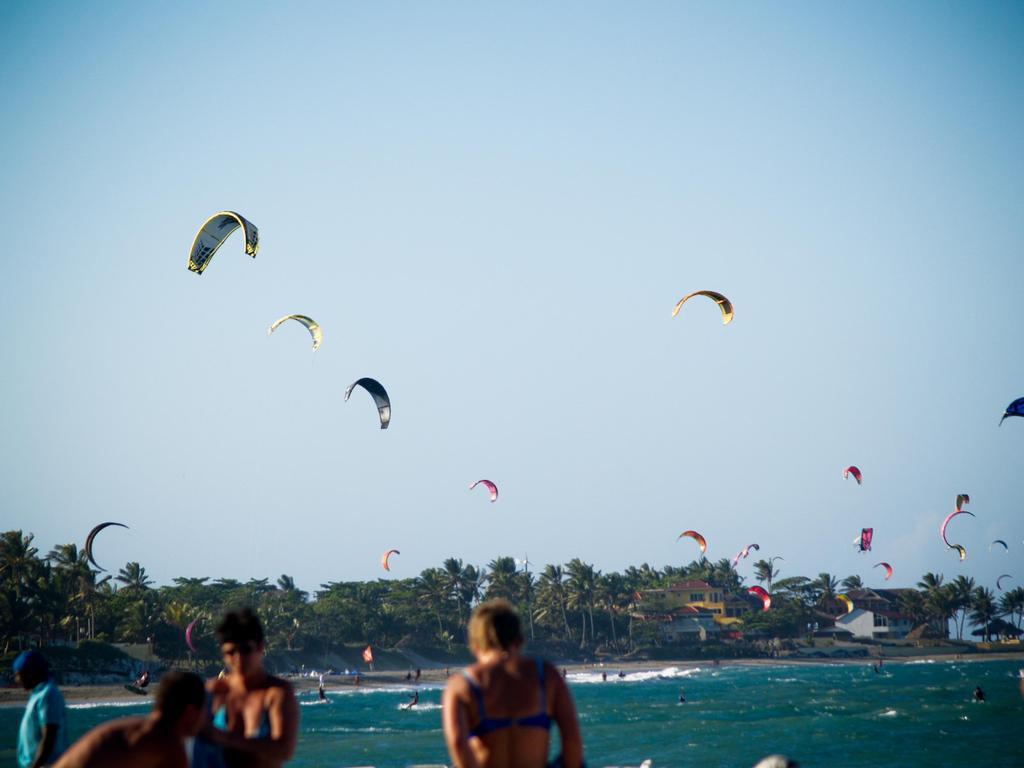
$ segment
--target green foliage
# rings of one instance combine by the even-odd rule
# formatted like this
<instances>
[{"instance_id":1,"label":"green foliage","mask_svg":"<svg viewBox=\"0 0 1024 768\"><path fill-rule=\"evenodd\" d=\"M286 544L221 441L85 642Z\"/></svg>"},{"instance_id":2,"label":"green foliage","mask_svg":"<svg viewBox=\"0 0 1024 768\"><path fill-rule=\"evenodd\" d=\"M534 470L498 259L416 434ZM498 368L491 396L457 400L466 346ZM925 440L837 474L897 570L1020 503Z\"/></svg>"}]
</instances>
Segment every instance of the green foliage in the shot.
<instances>
[{"instance_id":1,"label":"green foliage","mask_svg":"<svg viewBox=\"0 0 1024 768\"><path fill-rule=\"evenodd\" d=\"M578 558L531 572L510 556L498 557L482 568L452 557L412 578L323 584L311 595L297 588L291 576L240 580L181 576L164 586L156 586L138 561L127 563L111 576L94 571L75 544L59 545L41 558L30 535L17 530L0 533L0 649L10 654L28 646L77 643L86 648L91 640L122 643L152 643L159 657L198 666L220 662L214 628L225 611L252 606L263 620L269 650L281 655L281 663L308 656L347 659L369 643L376 651L391 648L427 648L435 658L461 658L465 653L466 623L472 609L481 599L502 596L519 606L529 643L556 656L626 653L663 646L660 621L641 620L635 601L640 590L665 588L681 580L701 580L734 595L744 595L745 584L727 559L712 562L703 557L690 563L657 569L645 564L606 574ZM772 589L772 610L745 613L743 628L774 637L800 637L815 619L814 608L834 598L838 579L824 572L814 579L796 575L777 581L776 558L753 563L757 580ZM924 574L919 591L903 593L900 609L917 621L932 621L938 628L957 613L961 632L965 618L1006 616L1019 627L1024 619L1024 589L1005 592L999 601L963 577L945 586L941 575ZM185 626L195 620L194 653L185 644ZM852 577L843 581L846 588L858 582Z\"/></svg>"}]
</instances>

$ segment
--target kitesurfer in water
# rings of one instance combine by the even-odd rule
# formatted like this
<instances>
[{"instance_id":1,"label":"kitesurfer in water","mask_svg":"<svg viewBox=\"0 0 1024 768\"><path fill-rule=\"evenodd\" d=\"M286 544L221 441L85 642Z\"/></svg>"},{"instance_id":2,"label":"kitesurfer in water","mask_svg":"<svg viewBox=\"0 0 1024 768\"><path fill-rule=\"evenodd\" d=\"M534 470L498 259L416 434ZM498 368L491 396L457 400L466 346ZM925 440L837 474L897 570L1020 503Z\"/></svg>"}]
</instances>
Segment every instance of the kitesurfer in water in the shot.
<instances>
[{"instance_id":1,"label":"kitesurfer in water","mask_svg":"<svg viewBox=\"0 0 1024 768\"><path fill-rule=\"evenodd\" d=\"M229 672L225 677L210 681L208 685L212 706L212 727L205 728L201 734L203 746L215 745L223 750L224 762L228 768L278 768L292 758L297 744L299 712L292 686L287 681L269 674L262 666L265 648L263 629L256 615L249 609L227 613L216 632ZM206 762L194 760L193 767L206 766Z\"/></svg>"},{"instance_id":2,"label":"kitesurfer in water","mask_svg":"<svg viewBox=\"0 0 1024 768\"><path fill-rule=\"evenodd\" d=\"M563 752L558 759L564 768L579 768L583 763L583 747L574 702L568 687L554 666L540 659L524 657L521 652L524 641L518 616L509 601L499 599L486 602L477 607L469 623L469 646L477 661L462 674L451 678L444 692L442 714L446 743L454 766L542 768L548 764L552 722L558 725Z\"/></svg>"},{"instance_id":3,"label":"kitesurfer in water","mask_svg":"<svg viewBox=\"0 0 1024 768\"><path fill-rule=\"evenodd\" d=\"M682 704L686 702L684 689L680 688L678 699L678 703Z\"/></svg>"},{"instance_id":4,"label":"kitesurfer in water","mask_svg":"<svg viewBox=\"0 0 1024 768\"><path fill-rule=\"evenodd\" d=\"M412 694L408 703L402 706L402 709L407 710L411 709L418 704L419 700L419 695L418 691L414 691Z\"/></svg>"},{"instance_id":5,"label":"kitesurfer in water","mask_svg":"<svg viewBox=\"0 0 1024 768\"><path fill-rule=\"evenodd\" d=\"M984 692L980 686L976 686L973 695L974 700L980 702L985 702L985 696Z\"/></svg>"}]
</instances>

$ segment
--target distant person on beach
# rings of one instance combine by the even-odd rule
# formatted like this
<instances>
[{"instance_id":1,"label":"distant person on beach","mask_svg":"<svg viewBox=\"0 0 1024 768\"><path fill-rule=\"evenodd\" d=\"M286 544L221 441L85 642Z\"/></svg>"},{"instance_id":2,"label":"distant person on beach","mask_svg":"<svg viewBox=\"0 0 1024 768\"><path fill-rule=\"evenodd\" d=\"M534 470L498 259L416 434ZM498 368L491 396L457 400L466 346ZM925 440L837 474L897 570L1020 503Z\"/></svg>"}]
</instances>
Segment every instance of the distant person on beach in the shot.
<instances>
[{"instance_id":1,"label":"distant person on beach","mask_svg":"<svg viewBox=\"0 0 1024 768\"><path fill-rule=\"evenodd\" d=\"M198 758L198 754L207 752L210 743L222 751L225 768L277 768L293 757L297 741L299 710L291 684L266 672L262 664L265 648L263 629L256 615L249 609L227 613L216 631L229 672L225 677L210 681L207 686L211 697L212 725L203 729L193 761L194 768L217 765L216 759Z\"/></svg>"},{"instance_id":2,"label":"distant person on beach","mask_svg":"<svg viewBox=\"0 0 1024 768\"><path fill-rule=\"evenodd\" d=\"M68 734L65 703L56 683L51 677L48 663L42 654L33 649L21 653L12 664L16 682L24 689L30 692L19 730L17 752L18 765L22 768L38 768L52 764L64 753L68 743Z\"/></svg>"},{"instance_id":3,"label":"distant person on beach","mask_svg":"<svg viewBox=\"0 0 1024 768\"><path fill-rule=\"evenodd\" d=\"M415 674L414 678L415 682L419 683L421 676L421 670L422 669L418 668L415 670Z\"/></svg>"},{"instance_id":4,"label":"distant person on beach","mask_svg":"<svg viewBox=\"0 0 1024 768\"><path fill-rule=\"evenodd\" d=\"M984 692L980 686L976 686L976 687L973 693L973 700L980 702L985 702L985 696Z\"/></svg>"},{"instance_id":5,"label":"distant person on beach","mask_svg":"<svg viewBox=\"0 0 1024 768\"><path fill-rule=\"evenodd\" d=\"M153 711L146 716L119 719L96 727L72 745L57 764L55 768L186 768L189 764L183 740L196 735L205 717L206 690L202 679L194 674L174 671L164 675L158 687Z\"/></svg>"},{"instance_id":6,"label":"distant person on beach","mask_svg":"<svg viewBox=\"0 0 1024 768\"><path fill-rule=\"evenodd\" d=\"M548 764L552 722L558 725L562 746L558 764L567 768L580 768L583 763L583 747L574 702L568 687L554 666L540 659L529 658L520 654L524 641L518 616L509 601L499 599L486 602L477 607L469 623L469 648L478 661L461 674L451 678L444 692L442 714L446 743L455 768L477 767L486 768L513 766L520 768L542 768Z\"/></svg>"}]
</instances>

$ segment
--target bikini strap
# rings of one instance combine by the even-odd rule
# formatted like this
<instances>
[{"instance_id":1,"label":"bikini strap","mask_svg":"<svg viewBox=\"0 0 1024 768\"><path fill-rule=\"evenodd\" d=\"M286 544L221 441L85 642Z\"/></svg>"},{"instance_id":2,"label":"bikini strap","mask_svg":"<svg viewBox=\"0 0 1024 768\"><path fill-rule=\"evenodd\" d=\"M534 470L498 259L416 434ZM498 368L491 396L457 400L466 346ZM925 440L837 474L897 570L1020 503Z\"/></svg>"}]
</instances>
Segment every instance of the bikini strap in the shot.
<instances>
[{"instance_id":1,"label":"bikini strap","mask_svg":"<svg viewBox=\"0 0 1024 768\"><path fill-rule=\"evenodd\" d=\"M477 706L479 720L482 722L486 719L486 715L482 690L480 686L469 671L467 670L462 673L464 677L469 685L470 689L474 696Z\"/></svg>"}]
</instances>

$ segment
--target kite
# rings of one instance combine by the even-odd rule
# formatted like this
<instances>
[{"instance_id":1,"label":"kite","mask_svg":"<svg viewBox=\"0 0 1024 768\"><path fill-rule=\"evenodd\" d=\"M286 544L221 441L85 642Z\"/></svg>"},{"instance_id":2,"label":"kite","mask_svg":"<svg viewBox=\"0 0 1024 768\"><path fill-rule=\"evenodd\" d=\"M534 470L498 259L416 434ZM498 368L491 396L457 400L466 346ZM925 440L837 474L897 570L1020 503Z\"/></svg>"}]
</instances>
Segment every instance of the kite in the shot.
<instances>
[{"instance_id":1,"label":"kite","mask_svg":"<svg viewBox=\"0 0 1024 768\"><path fill-rule=\"evenodd\" d=\"M1004 419L1013 416L1024 417L1024 397L1015 400L1008 405L999 423L1000 427Z\"/></svg>"},{"instance_id":2,"label":"kite","mask_svg":"<svg viewBox=\"0 0 1024 768\"><path fill-rule=\"evenodd\" d=\"M961 511L964 504L970 503L970 498L968 494L958 494L956 498L956 510Z\"/></svg>"},{"instance_id":3,"label":"kite","mask_svg":"<svg viewBox=\"0 0 1024 768\"><path fill-rule=\"evenodd\" d=\"M323 334L320 325L310 317L299 314L292 314L281 318L275 321L269 328L267 334L269 337L280 325L289 320L294 320L305 326L312 338L314 352L320 347L323 339Z\"/></svg>"},{"instance_id":4,"label":"kite","mask_svg":"<svg viewBox=\"0 0 1024 768\"><path fill-rule=\"evenodd\" d=\"M854 609L854 605L852 600L845 594L841 594L836 596L837 601L842 602L846 607L846 612L847 614L851 613Z\"/></svg>"},{"instance_id":5,"label":"kite","mask_svg":"<svg viewBox=\"0 0 1024 768\"><path fill-rule=\"evenodd\" d=\"M1009 574L1001 574L997 579L997 588L1002 590L1001 583L1002 579L1007 578L1014 578Z\"/></svg>"},{"instance_id":6,"label":"kite","mask_svg":"<svg viewBox=\"0 0 1024 768\"><path fill-rule=\"evenodd\" d=\"M99 571L105 571L94 559L92 551L92 546L95 538L98 533L107 527L112 526L119 526L128 529L127 525L115 522L104 522L94 527L88 535L85 545L85 553L88 561L92 563Z\"/></svg>"},{"instance_id":7,"label":"kite","mask_svg":"<svg viewBox=\"0 0 1024 768\"><path fill-rule=\"evenodd\" d=\"M862 475L861 470L857 466L852 465L842 471L844 479L848 479L852 474L858 485L862 485Z\"/></svg>"},{"instance_id":8,"label":"kite","mask_svg":"<svg viewBox=\"0 0 1024 768\"><path fill-rule=\"evenodd\" d=\"M381 559L381 563L383 567L386 571L390 571L389 563L389 559L392 554L402 554L396 549L392 549L387 551L383 554Z\"/></svg>"},{"instance_id":9,"label":"kite","mask_svg":"<svg viewBox=\"0 0 1024 768\"><path fill-rule=\"evenodd\" d=\"M964 561L967 557L967 553L966 548L961 545L957 544L951 544L948 549L953 549L957 550L959 557L960 561Z\"/></svg>"},{"instance_id":10,"label":"kite","mask_svg":"<svg viewBox=\"0 0 1024 768\"><path fill-rule=\"evenodd\" d=\"M200 619L195 619L187 625L185 632L185 639L186 643L193 653L198 653L198 652L192 640L192 634L195 626Z\"/></svg>"},{"instance_id":11,"label":"kite","mask_svg":"<svg viewBox=\"0 0 1024 768\"><path fill-rule=\"evenodd\" d=\"M953 517L964 514L972 516L976 516L973 513L959 508L959 505L958 508L947 516L940 527L940 534L944 542L949 547L955 546L950 543L946 535L946 529Z\"/></svg>"},{"instance_id":12,"label":"kite","mask_svg":"<svg viewBox=\"0 0 1024 768\"><path fill-rule=\"evenodd\" d=\"M753 586L747 590L748 594L754 595L758 597L762 600L763 607L763 611L769 611L771 604L771 596L765 589L759 586Z\"/></svg>"},{"instance_id":13,"label":"kite","mask_svg":"<svg viewBox=\"0 0 1024 768\"><path fill-rule=\"evenodd\" d=\"M734 569L740 559L746 559L749 555L751 549L759 551L759 545L755 543L743 548L734 558L732 564Z\"/></svg>"},{"instance_id":14,"label":"kite","mask_svg":"<svg viewBox=\"0 0 1024 768\"><path fill-rule=\"evenodd\" d=\"M853 541L854 546L859 547L859 551L862 552L870 551L873 537L873 528L862 528L861 534Z\"/></svg>"},{"instance_id":15,"label":"kite","mask_svg":"<svg viewBox=\"0 0 1024 768\"><path fill-rule=\"evenodd\" d=\"M990 552L993 545L998 544L1002 545L1007 552L1009 547L1005 541L1000 539L995 539L997 540L993 540L989 547Z\"/></svg>"},{"instance_id":16,"label":"kite","mask_svg":"<svg viewBox=\"0 0 1024 768\"><path fill-rule=\"evenodd\" d=\"M245 252L255 258L259 248L259 236L257 227L237 213L230 211L222 211L210 217L204 222L194 240L189 257L188 269L201 275L216 252L230 235L241 226L245 239Z\"/></svg>"},{"instance_id":17,"label":"kite","mask_svg":"<svg viewBox=\"0 0 1024 768\"><path fill-rule=\"evenodd\" d=\"M468 488L472 491L477 485L483 484L490 492L491 500L492 503L498 499L498 488L492 481L485 479L481 479L471 484Z\"/></svg>"},{"instance_id":18,"label":"kite","mask_svg":"<svg viewBox=\"0 0 1024 768\"><path fill-rule=\"evenodd\" d=\"M723 325L728 325L733 319L734 312L732 303L722 294L712 291L701 290L691 293L683 297L675 306L672 312L672 317L676 317L679 313L683 305L691 298L695 296L705 296L715 301L718 305L722 313L723 319Z\"/></svg>"},{"instance_id":19,"label":"kite","mask_svg":"<svg viewBox=\"0 0 1024 768\"><path fill-rule=\"evenodd\" d=\"M883 561L883 562L876 563L874 567L882 566L886 569L886 573L885 580L889 580L893 574L893 567L888 563Z\"/></svg>"},{"instance_id":20,"label":"kite","mask_svg":"<svg viewBox=\"0 0 1024 768\"><path fill-rule=\"evenodd\" d=\"M694 539L698 543L702 554L706 552L707 546L706 539L700 534L692 530L686 530L677 537L677 541L684 537L689 537Z\"/></svg>"},{"instance_id":21,"label":"kite","mask_svg":"<svg viewBox=\"0 0 1024 768\"><path fill-rule=\"evenodd\" d=\"M391 404L387 393L383 386L377 381L371 378L361 378L350 385L346 390L343 398L347 402L354 388L358 385L365 389L372 397L378 407L381 429L387 429L391 418Z\"/></svg>"}]
</instances>

